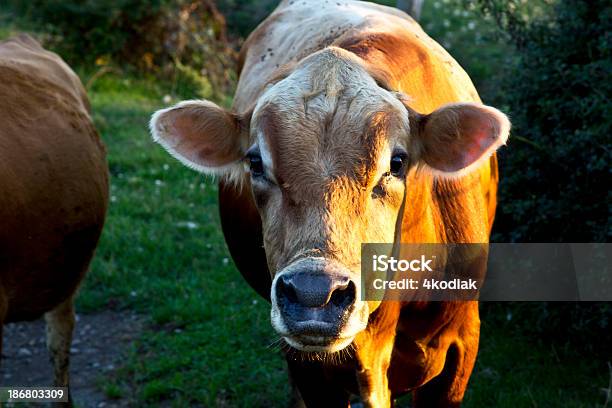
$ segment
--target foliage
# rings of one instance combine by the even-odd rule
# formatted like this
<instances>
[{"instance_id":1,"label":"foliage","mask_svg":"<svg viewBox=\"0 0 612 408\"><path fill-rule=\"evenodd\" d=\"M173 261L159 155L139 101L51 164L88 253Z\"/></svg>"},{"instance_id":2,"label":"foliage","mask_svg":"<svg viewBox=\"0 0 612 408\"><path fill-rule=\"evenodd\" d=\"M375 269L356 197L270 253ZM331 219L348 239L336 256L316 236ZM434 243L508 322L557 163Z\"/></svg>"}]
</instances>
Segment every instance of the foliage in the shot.
<instances>
[{"instance_id":1,"label":"foliage","mask_svg":"<svg viewBox=\"0 0 612 408\"><path fill-rule=\"evenodd\" d=\"M500 151L500 182L499 203L493 238L497 241L574 242L607 242L612 234L610 219L610 135L612 131L611 103L612 87L608 77L612 69L612 8L607 1L562 0L555 2L526 2L517 0L480 0L480 6L487 15L495 19L502 30L498 38L514 45L514 55L500 75L497 99L512 120L513 128L508 147ZM537 336L558 346L568 346L596 353L606 352L612 340L612 308L609 303L539 303L490 305L484 317L500 324L499 316L509 316L508 324L527 335Z\"/></svg>"},{"instance_id":2,"label":"foliage","mask_svg":"<svg viewBox=\"0 0 612 408\"><path fill-rule=\"evenodd\" d=\"M218 96L230 92L233 88L235 80L235 52L225 36L225 21L211 0L119 0L115 1L79 0L33 0L29 2L9 0L15 13L23 16L43 27L50 35L44 42L46 46L56 51L72 65L95 65L105 67L112 63L134 68L141 72L153 72L159 77L172 80L183 90L195 97L210 97L214 94Z\"/></svg>"},{"instance_id":3,"label":"foliage","mask_svg":"<svg viewBox=\"0 0 612 408\"><path fill-rule=\"evenodd\" d=\"M549 9L539 17L527 20L517 11L521 2L517 0L480 0L484 10L497 20L516 49L517 62L507 69L500 86L503 90L503 99L513 123L513 130L509 145L501 154L501 169L500 204L495 228L497 240L555 242L606 242L612 235L610 205L612 194L610 190L610 136L612 132L612 82L608 79L612 68L612 8L608 1L563 0L549 5Z\"/></svg>"},{"instance_id":4,"label":"foliage","mask_svg":"<svg viewBox=\"0 0 612 408\"><path fill-rule=\"evenodd\" d=\"M227 20L228 28L234 35L245 38L263 19L267 17L270 13L278 4L278 0L222 0L218 2L218 6L225 16Z\"/></svg>"}]
</instances>

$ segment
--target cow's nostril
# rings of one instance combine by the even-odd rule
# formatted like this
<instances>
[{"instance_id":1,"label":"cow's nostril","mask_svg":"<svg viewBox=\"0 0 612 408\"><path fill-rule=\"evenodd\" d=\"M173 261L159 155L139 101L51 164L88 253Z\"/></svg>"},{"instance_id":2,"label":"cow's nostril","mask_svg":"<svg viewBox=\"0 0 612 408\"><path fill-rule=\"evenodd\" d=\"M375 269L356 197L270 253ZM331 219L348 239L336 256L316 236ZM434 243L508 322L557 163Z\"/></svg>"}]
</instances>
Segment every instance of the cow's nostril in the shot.
<instances>
[{"instance_id":1,"label":"cow's nostril","mask_svg":"<svg viewBox=\"0 0 612 408\"><path fill-rule=\"evenodd\" d=\"M279 279L277 291L278 294L286 298L289 302L294 303L298 301L297 295L294 287L290 282L286 282L284 278Z\"/></svg>"},{"instance_id":2,"label":"cow's nostril","mask_svg":"<svg viewBox=\"0 0 612 408\"><path fill-rule=\"evenodd\" d=\"M336 306L344 309L351 305L355 300L355 292L356 292L354 283L350 280L347 285L343 287L338 287L332 294L329 302Z\"/></svg>"}]
</instances>

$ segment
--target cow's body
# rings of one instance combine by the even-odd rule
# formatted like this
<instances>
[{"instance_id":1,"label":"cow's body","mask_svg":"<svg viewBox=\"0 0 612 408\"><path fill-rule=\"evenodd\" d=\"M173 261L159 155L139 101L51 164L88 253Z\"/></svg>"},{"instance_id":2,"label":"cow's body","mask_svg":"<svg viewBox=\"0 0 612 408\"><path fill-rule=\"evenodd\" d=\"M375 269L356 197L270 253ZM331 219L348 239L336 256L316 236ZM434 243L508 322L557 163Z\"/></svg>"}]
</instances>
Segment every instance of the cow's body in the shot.
<instances>
[{"instance_id":1,"label":"cow's body","mask_svg":"<svg viewBox=\"0 0 612 408\"><path fill-rule=\"evenodd\" d=\"M247 111L279 69L329 45L336 45L351 51L385 71L392 80L392 88L411 97L411 105L417 112L428 113L443 105L454 102L480 102L478 95L468 76L451 56L421 30L419 25L406 15L396 10L368 3L324 1L316 2L284 1L248 39L242 51L243 65L234 106L237 112ZM378 309L367 330L357 340L357 355L373 372L355 376L354 360L341 365L290 361L292 375L309 406L322 406L331 402L336 394L339 401L346 401L346 390L368 399L367 376L379 377L384 374L373 359L394 343L389 374L389 388L394 396L427 384L420 393L427 394L427 402L461 400L478 348L479 326L478 308L476 302L415 304L387 302ZM402 242L487 242L496 206L497 167L495 155L476 173L454 181L436 182L431 175L413 172L406 183L411 186L406 200L413 208L405 213L402 225ZM242 274L262 296L269 297L271 281L262 244L259 216L247 187L241 191L221 183L220 208L225 235L231 252ZM445 382L453 382L452 391Z\"/></svg>"},{"instance_id":2,"label":"cow's body","mask_svg":"<svg viewBox=\"0 0 612 408\"><path fill-rule=\"evenodd\" d=\"M68 353L74 320L72 298L87 269L97 244L105 218L108 195L108 173L105 158L105 150L90 118L88 101L78 77L57 55L45 50L30 37L21 36L0 43L0 160L0 326L6 322L36 319L46 312L49 347L56 365L56 383L66 386Z\"/></svg>"},{"instance_id":3,"label":"cow's body","mask_svg":"<svg viewBox=\"0 0 612 408\"><path fill-rule=\"evenodd\" d=\"M209 101L186 101L155 113L151 121L152 137L186 165L204 173L220 175L220 207L223 230L233 258L243 276L259 294L271 300L271 323L288 347L287 359L293 381L307 406L347 406L351 394L358 394L368 407L389 407L394 397L414 389L417 407L453 406L461 403L476 356L480 331L477 302L374 302L360 300L361 244L370 242L439 243L487 243L493 220L497 182L495 150L507 140L510 122L499 110L482 105L472 83L461 67L408 16L391 8L361 2L322 0L286 0L248 37L241 54L241 75L231 112Z\"/></svg>"}]
</instances>

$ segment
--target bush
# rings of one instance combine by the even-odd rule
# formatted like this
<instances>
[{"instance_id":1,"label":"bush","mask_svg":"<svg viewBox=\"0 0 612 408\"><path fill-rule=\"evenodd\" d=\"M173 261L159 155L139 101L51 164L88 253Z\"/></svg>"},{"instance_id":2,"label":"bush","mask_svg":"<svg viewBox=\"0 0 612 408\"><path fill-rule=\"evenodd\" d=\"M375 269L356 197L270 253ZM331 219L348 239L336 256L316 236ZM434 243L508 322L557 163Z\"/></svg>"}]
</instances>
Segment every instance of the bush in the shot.
<instances>
[{"instance_id":1,"label":"bush","mask_svg":"<svg viewBox=\"0 0 612 408\"><path fill-rule=\"evenodd\" d=\"M610 101L612 90L609 74L612 70L611 48L612 44L612 9L607 1L562 0L552 3L530 2L531 10L525 10L525 2L518 0L479 0L483 11L494 18L503 30L502 36L515 48L512 56L502 73L496 100L511 117L513 128L508 148L501 150L499 203L493 241L552 242L607 242L610 237L610 139L612 120ZM491 324L509 327L560 346L607 356L612 338L612 305L604 302L522 302L482 304L483 318Z\"/></svg>"},{"instance_id":2,"label":"bush","mask_svg":"<svg viewBox=\"0 0 612 408\"><path fill-rule=\"evenodd\" d=\"M173 80L178 90L196 97L220 96L232 91L235 80L235 52L226 37L225 21L211 0L198 1L192 0L33 0L28 3L12 0L12 8L29 19L43 26L43 30L52 33L45 45L60 53L71 65L105 65L114 62L123 67L132 67L142 72L152 72L164 78Z\"/></svg>"},{"instance_id":3,"label":"bush","mask_svg":"<svg viewBox=\"0 0 612 408\"><path fill-rule=\"evenodd\" d=\"M264 19L269 15L278 4L278 0L225 0L218 3L220 9L226 17L229 29L231 33L237 36L244 37L248 36L257 26Z\"/></svg>"},{"instance_id":4,"label":"bush","mask_svg":"<svg viewBox=\"0 0 612 408\"><path fill-rule=\"evenodd\" d=\"M46 29L56 35L53 45L68 59L72 59L76 62L93 62L97 58L107 55L116 55L123 51L131 41L136 28L159 13L166 0L120 0L114 1L76 0L33 0L29 2L10 0L10 2L17 11L37 23L43 24Z\"/></svg>"},{"instance_id":5,"label":"bush","mask_svg":"<svg viewBox=\"0 0 612 408\"><path fill-rule=\"evenodd\" d=\"M609 75L612 70L612 8L608 1L560 0L539 16L530 20L519 12L522 1L481 0L484 11L494 16L516 49L516 63L506 70L500 93L513 122L513 129L508 148L500 153L501 179L498 210L494 239L498 241L573 242L607 242L612 234L610 219L610 204L612 197L610 189L610 136L612 132L611 98L612 86Z\"/></svg>"}]
</instances>

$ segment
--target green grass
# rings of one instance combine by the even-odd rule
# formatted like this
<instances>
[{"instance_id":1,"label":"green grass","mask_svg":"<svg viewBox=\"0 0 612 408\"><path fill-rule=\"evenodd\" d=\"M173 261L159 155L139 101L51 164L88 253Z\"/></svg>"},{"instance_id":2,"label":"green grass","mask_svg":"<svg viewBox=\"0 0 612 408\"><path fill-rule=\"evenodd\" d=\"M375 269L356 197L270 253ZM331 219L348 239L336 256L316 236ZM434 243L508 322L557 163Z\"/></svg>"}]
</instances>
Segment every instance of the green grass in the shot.
<instances>
[{"instance_id":1,"label":"green grass","mask_svg":"<svg viewBox=\"0 0 612 408\"><path fill-rule=\"evenodd\" d=\"M479 355L466 395L465 406L472 407L602 407L606 399L605 393L601 390L608 387L609 378L607 362L595 360L590 356L581 354L571 349L540 340L536 337L522 335L510 327L499 327L484 320L482 324ZM561 338L558 343L564 343Z\"/></svg>"}]
</instances>

